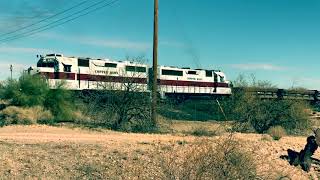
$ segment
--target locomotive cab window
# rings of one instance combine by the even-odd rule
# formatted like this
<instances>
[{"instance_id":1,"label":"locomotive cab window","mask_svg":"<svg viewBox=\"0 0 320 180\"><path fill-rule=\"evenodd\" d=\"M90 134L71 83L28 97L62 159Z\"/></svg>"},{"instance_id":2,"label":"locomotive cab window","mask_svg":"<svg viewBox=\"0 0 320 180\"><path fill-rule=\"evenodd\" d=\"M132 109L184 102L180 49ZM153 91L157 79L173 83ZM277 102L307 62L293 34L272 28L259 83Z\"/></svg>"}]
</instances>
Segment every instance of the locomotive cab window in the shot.
<instances>
[{"instance_id":1,"label":"locomotive cab window","mask_svg":"<svg viewBox=\"0 0 320 180\"><path fill-rule=\"evenodd\" d=\"M105 63L105 67L107 67L116 68L117 66L117 64L115 63Z\"/></svg>"},{"instance_id":2,"label":"locomotive cab window","mask_svg":"<svg viewBox=\"0 0 320 180\"><path fill-rule=\"evenodd\" d=\"M56 63L55 59L40 59L37 63L37 67L54 67L54 66L57 62Z\"/></svg>"},{"instance_id":3,"label":"locomotive cab window","mask_svg":"<svg viewBox=\"0 0 320 180\"><path fill-rule=\"evenodd\" d=\"M37 67L54 67L54 62L38 62L37 65Z\"/></svg>"},{"instance_id":4,"label":"locomotive cab window","mask_svg":"<svg viewBox=\"0 0 320 180\"><path fill-rule=\"evenodd\" d=\"M183 76L183 71L171 70L162 69L162 73L161 71L162 75L180 76Z\"/></svg>"},{"instance_id":5,"label":"locomotive cab window","mask_svg":"<svg viewBox=\"0 0 320 180\"><path fill-rule=\"evenodd\" d=\"M71 65L64 65L64 72L71 72Z\"/></svg>"},{"instance_id":6,"label":"locomotive cab window","mask_svg":"<svg viewBox=\"0 0 320 180\"><path fill-rule=\"evenodd\" d=\"M85 59L78 59L78 66L83 67L89 67L89 60Z\"/></svg>"},{"instance_id":7,"label":"locomotive cab window","mask_svg":"<svg viewBox=\"0 0 320 180\"><path fill-rule=\"evenodd\" d=\"M197 72L195 71L188 71L188 74L195 75L197 75Z\"/></svg>"},{"instance_id":8,"label":"locomotive cab window","mask_svg":"<svg viewBox=\"0 0 320 180\"><path fill-rule=\"evenodd\" d=\"M212 71L210 71L206 70L206 77L212 77Z\"/></svg>"}]
</instances>

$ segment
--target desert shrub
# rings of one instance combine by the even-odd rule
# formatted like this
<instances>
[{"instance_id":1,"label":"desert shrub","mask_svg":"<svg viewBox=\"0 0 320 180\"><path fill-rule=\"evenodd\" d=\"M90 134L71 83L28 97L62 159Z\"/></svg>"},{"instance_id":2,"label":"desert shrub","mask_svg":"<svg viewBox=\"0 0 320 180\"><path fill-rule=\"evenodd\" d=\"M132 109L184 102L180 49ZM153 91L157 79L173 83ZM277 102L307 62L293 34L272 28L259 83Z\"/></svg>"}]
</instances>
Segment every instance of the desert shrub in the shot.
<instances>
[{"instance_id":1,"label":"desert shrub","mask_svg":"<svg viewBox=\"0 0 320 180\"><path fill-rule=\"evenodd\" d=\"M159 133L160 131L161 130L157 127L159 126L155 126L150 119L152 117L143 117L140 119L138 118L134 120L130 121L126 122L128 123L123 123L123 124L118 130L127 132L142 133Z\"/></svg>"},{"instance_id":2,"label":"desert shrub","mask_svg":"<svg viewBox=\"0 0 320 180\"><path fill-rule=\"evenodd\" d=\"M10 103L6 100L0 99L0 110L2 110L6 108L9 104Z\"/></svg>"},{"instance_id":3,"label":"desert shrub","mask_svg":"<svg viewBox=\"0 0 320 180\"><path fill-rule=\"evenodd\" d=\"M64 121L72 121L74 120L73 113L74 108L72 103L73 99L71 91L64 89L64 83L60 83L54 88L56 89L51 90L47 93L46 98L44 102L44 107L50 110L54 116L55 117L55 121L59 122Z\"/></svg>"},{"instance_id":4,"label":"desert shrub","mask_svg":"<svg viewBox=\"0 0 320 180\"><path fill-rule=\"evenodd\" d=\"M247 91L248 88L266 88L264 87L275 88L270 83L257 81L253 81L257 83L246 83L242 82L242 86L234 90L232 95L229 101L229 106L234 111L229 111L230 117L240 123L245 123L249 124L254 128L257 133L263 133L267 131L270 127L279 125L283 127L288 133L298 133L310 127L310 122L308 118L308 112L305 110L310 108L305 102L296 100L285 100L273 99L263 100Z\"/></svg>"},{"instance_id":5,"label":"desert shrub","mask_svg":"<svg viewBox=\"0 0 320 180\"><path fill-rule=\"evenodd\" d=\"M182 148L178 146L177 150L174 148L161 153L159 172L160 179L256 179L256 166L249 153L241 148L239 142L229 138L225 139L221 139L215 146L212 141L206 140L190 145L186 145Z\"/></svg>"},{"instance_id":6,"label":"desert shrub","mask_svg":"<svg viewBox=\"0 0 320 180\"><path fill-rule=\"evenodd\" d=\"M214 136L218 134L218 132L214 131L210 131L202 127L197 128L193 129L191 133L190 134L194 136Z\"/></svg>"},{"instance_id":7,"label":"desert shrub","mask_svg":"<svg viewBox=\"0 0 320 180\"><path fill-rule=\"evenodd\" d=\"M299 101L290 101L288 100L283 102L280 106L280 108L284 110L281 114L279 111L280 116L279 114L278 122L275 122L275 125L280 125L285 128L288 132L293 133L297 131L303 132L306 128L307 130L311 125L311 123L307 109L310 109L309 105L305 102Z\"/></svg>"},{"instance_id":8,"label":"desert shrub","mask_svg":"<svg viewBox=\"0 0 320 180\"><path fill-rule=\"evenodd\" d=\"M40 119L36 122L39 124L54 125L56 122L54 117L50 111L50 115L53 117L51 118Z\"/></svg>"},{"instance_id":9,"label":"desert shrub","mask_svg":"<svg viewBox=\"0 0 320 180\"><path fill-rule=\"evenodd\" d=\"M7 80L4 84L1 91L1 97L4 99L9 100L10 104L16 106L26 107L41 106L51 111L55 118L51 119L38 120L42 123L47 123L51 124L57 121L62 121L66 120L68 121L73 120L72 114L73 112L72 100L72 96L71 92L63 88L64 84L65 83L61 83L56 86L54 90L50 90L46 81L44 78L38 75L32 75L24 74L17 80Z\"/></svg>"},{"instance_id":10,"label":"desert shrub","mask_svg":"<svg viewBox=\"0 0 320 180\"><path fill-rule=\"evenodd\" d=\"M92 114L93 125L103 125L114 130L136 132L152 132L157 131L157 122L154 122L151 117L150 102L150 94L146 92L146 86L136 82L137 79L145 78L145 73L133 72L128 73L125 71L121 71L118 75L125 77L122 81L121 85L114 82L99 82L95 85L101 90L94 92L84 92L82 98L84 103L87 104L87 114ZM127 57L127 60L138 63L142 63L147 60L143 57Z\"/></svg>"},{"instance_id":11,"label":"desert shrub","mask_svg":"<svg viewBox=\"0 0 320 180\"><path fill-rule=\"evenodd\" d=\"M273 126L275 127L271 127L268 131L268 134L275 140L279 140L284 136L286 135L286 131L283 127L279 126Z\"/></svg>"},{"instance_id":12,"label":"desert shrub","mask_svg":"<svg viewBox=\"0 0 320 180\"><path fill-rule=\"evenodd\" d=\"M105 119L108 118L113 118L112 116L112 112L108 109L103 109L104 105L98 99L96 94L97 92L90 91L90 92L83 91L75 95L74 98L77 99L75 102L77 108L74 112L74 122L80 125L82 125L93 128L99 127L108 128L110 129L111 125L111 123Z\"/></svg>"},{"instance_id":13,"label":"desert shrub","mask_svg":"<svg viewBox=\"0 0 320 180\"><path fill-rule=\"evenodd\" d=\"M213 164L213 168L215 173L215 177L219 177L216 179L256 179L256 166L254 162L249 153L240 148L240 144L237 141L230 139L220 141L215 148L214 154L216 155L215 159L215 163Z\"/></svg>"},{"instance_id":14,"label":"desert shrub","mask_svg":"<svg viewBox=\"0 0 320 180\"><path fill-rule=\"evenodd\" d=\"M75 111L73 113L73 118L75 123L82 124L90 123L91 119L90 117L86 115L82 112L79 110Z\"/></svg>"},{"instance_id":15,"label":"desert shrub","mask_svg":"<svg viewBox=\"0 0 320 180\"><path fill-rule=\"evenodd\" d=\"M46 98L46 94L48 93L49 89L44 79L39 76L33 76L24 74L18 79L20 80L7 80L4 84L1 96L4 99L10 100L11 104L17 106L32 106L43 105L43 103Z\"/></svg>"},{"instance_id":16,"label":"desert shrub","mask_svg":"<svg viewBox=\"0 0 320 180\"><path fill-rule=\"evenodd\" d=\"M236 87L240 87L249 88L247 87L254 88L278 88L271 82L267 80L257 80L255 74L239 74L239 75L234 82L233 80L233 85Z\"/></svg>"},{"instance_id":17,"label":"desert shrub","mask_svg":"<svg viewBox=\"0 0 320 180\"><path fill-rule=\"evenodd\" d=\"M273 138L268 134L263 134L261 138L261 141L272 141Z\"/></svg>"},{"instance_id":18,"label":"desert shrub","mask_svg":"<svg viewBox=\"0 0 320 180\"><path fill-rule=\"evenodd\" d=\"M238 122L236 121L231 124L231 129L230 127L229 132L234 132L249 133L255 133L256 131L253 126L252 126L250 122Z\"/></svg>"},{"instance_id":19,"label":"desert shrub","mask_svg":"<svg viewBox=\"0 0 320 180\"><path fill-rule=\"evenodd\" d=\"M270 127L280 125L286 130L291 133L302 131L310 127L310 121L308 117L308 113L305 110L309 108L306 104L300 101L290 100L264 100L266 101L261 101L259 107L257 107L255 111L257 112L256 116L249 121L255 129L260 133L267 131Z\"/></svg>"},{"instance_id":20,"label":"desert shrub","mask_svg":"<svg viewBox=\"0 0 320 180\"><path fill-rule=\"evenodd\" d=\"M93 119L92 123L97 123L94 125L103 125L114 130L130 132L153 132L157 131L157 122L153 122L151 119L150 104L150 99L148 94L136 92L135 88L139 87L134 83L129 83L124 86L128 89L122 91L105 89L100 91L86 93L84 97L84 102L88 104L88 114L91 114Z\"/></svg>"},{"instance_id":21,"label":"desert shrub","mask_svg":"<svg viewBox=\"0 0 320 180\"><path fill-rule=\"evenodd\" d=\"M5 110L0 111L0 115L1 125L20 124L35 124L39 122L53 121L53 117L50 111L46 110L45 110L41 107L40 106L28 107L23 108L23 107L10 106L4 109Z\"/></svg>"},{"instance_id":22,"label":"desert shrub","mask_svg":"<svg viewBox=\"0 0 320 180\"><path fill-rule=\"evenodd\" d=\"M268 116L269 113L267 113L268 109L265 105L268 105L267 101L263 101L257 97L245 91L245 89L240 90L232 92L234 93L231 98L233 102L234 110L232 113L233 118L238 122L246 125L243 130L246 128L250 128L251 125L255 130L259 132L263 132L264 130L268 129L269 121L271 120Z\"/></svg>"},{"instance_id":23,"label":"desert shrub","mask_svg":"<svg viewBox=\"0 0 320 180\"><path fill-rule=\"evenodd\" d=\"M87 163L79 164L76 168L77 171L81 172L78 178L77 176L76 179L103 179L103 173L102 173L104 169L101 166L101 164L93 163L85 162Z\"/></svg>"},{"instance_id":24,"label":"desert shrub","mask_svg":"<svg viewBox=\"0 0 320 180\"><path fill-rule=\"evenodd\" d=\"M313 110L316 112L320 112L320 102L318 101L316 102L314 102L312 106Z\"/></svg>"}]
</instances>

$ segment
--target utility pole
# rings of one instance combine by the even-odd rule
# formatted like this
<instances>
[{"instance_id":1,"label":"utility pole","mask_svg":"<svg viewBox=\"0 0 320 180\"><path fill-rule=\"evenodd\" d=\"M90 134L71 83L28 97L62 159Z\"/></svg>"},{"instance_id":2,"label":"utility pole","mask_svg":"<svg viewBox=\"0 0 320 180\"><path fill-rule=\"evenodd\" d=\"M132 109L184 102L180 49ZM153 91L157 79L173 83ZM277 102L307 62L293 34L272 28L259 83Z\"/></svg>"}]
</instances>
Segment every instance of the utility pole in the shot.
<instances>
[{"instance_id":1,"label":"utility pole","mask_svg":"<svg viewBox=\"0 0 320 180\"><path fill-rule=\"evenodd\" d=\"M11 63L10 68L10 74L11 74L10 78L12 81L12 75L13 69L13 65Z\"/></svg>"},{"instance_id":2,"label":"utility pole","mask_svg":"<svg viewBox=\"0 0 320 180\"><path fill-rule=\"evenodd\" d=\"M152 95L151 114L152 122L155 123L156 123L157 119L157 79L158 62L157 64L158 54L158 0L154 0L154 20L153 45L153 71Z\"/></svg>"}]
</instances>

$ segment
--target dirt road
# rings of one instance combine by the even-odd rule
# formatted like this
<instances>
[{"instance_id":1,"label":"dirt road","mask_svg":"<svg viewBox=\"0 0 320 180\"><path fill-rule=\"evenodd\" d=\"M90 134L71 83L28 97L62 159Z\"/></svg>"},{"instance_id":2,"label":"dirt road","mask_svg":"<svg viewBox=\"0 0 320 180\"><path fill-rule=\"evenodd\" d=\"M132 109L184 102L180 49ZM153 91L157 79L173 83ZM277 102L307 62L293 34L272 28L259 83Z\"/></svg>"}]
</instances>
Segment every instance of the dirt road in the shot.
<instances>
[{"instance_id":1,"label":"dirt road","mask_svg":"<svg viewBox=\"0 0 320 180\"><path fill-rule=\"evenodd\" d=\"M99 143L108 144L113 142L122 143L128 143L151 142L156 141L167 142L179 140L183 140L188 139L189 141L194 139L193 137L189 137L185 138L180 136L165 135L153 134L146 134L124 133L106 130L102 132L86 130L75 128L75 129L47 126L35 125L30 126L8 126L0 129L0 139L14 141L22 143L30 143L53 142L65 142L88 143Z\"/></svg>"}]
</instances>

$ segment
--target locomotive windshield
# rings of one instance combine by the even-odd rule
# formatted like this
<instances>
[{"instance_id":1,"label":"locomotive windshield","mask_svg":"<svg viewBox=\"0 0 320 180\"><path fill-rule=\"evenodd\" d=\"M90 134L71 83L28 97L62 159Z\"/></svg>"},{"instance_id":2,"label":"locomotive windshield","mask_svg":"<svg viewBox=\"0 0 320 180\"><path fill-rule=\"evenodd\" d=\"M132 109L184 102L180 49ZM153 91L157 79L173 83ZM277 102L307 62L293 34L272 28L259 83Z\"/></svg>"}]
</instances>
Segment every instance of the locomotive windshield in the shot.
<instances>
[{"instance_id":1,"label":"locomotive windshield","mask_svg":"<svg viewBox=\"0 0 320 180\"><path fill-rule=\"evenodd\" d=\"M53 58L41 58L37 63L37 67L54 67L55 65L55 64L59 63Z\"/></svg>"}]
</instances>

